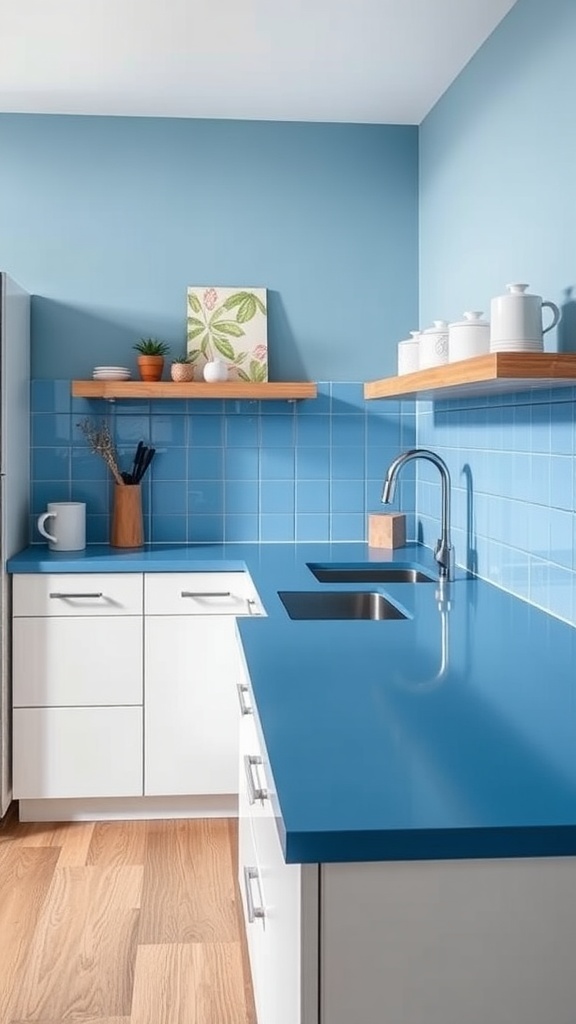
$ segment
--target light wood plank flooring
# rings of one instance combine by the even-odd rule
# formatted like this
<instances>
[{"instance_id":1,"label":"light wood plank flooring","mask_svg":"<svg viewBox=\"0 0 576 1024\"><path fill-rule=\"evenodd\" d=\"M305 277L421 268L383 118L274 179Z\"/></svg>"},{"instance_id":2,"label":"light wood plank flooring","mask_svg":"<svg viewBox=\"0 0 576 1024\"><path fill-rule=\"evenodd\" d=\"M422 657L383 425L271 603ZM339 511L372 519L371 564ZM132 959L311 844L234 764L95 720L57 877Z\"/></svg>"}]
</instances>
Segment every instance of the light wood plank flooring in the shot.
<instances>
[{"instance_id":1,"label":"light wood plank flooring","mask_svg":"<svg viewBox=\"0 0 576 1024\"><path fill-rule=\"evenodd\" d=\"M13 811L0 826L0 1023L5 1024L256 1024L236 878L236 822L230 819L34 824L18 822Z\"/></svg>"}]
</instances>

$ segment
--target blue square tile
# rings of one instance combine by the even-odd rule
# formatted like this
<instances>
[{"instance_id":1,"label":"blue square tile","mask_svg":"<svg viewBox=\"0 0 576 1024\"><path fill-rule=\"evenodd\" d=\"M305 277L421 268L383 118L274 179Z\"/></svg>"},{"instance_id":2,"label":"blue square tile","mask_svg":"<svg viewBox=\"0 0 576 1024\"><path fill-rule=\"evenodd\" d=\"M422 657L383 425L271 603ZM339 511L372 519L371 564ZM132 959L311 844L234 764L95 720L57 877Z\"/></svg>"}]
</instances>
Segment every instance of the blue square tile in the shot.
<instances>
[{"instance_id":1,"label":"blue square tile","mask_svg":"<svg viewBox=\"0 0 576 1024\"><path fill-rule=\"evenodd\" d=\"M188 510L190 514L217 514L222 515L224 512L224 484L222 480L205 480L193 482L188 485Z\"/></svg>"},{"instance_id":2,"label":"blue square tile","mask_svg":"<svg viewBox=\"0 0 576 1024\"><path fill-rule=\"evenodd\" d=\"M224 418L220 416L210 416L194 414L189 417L189 442L193 447L222 446L224 443Z\"/></svg>"},{"instance_id":3,"label":"blue square tile","mask_svg":"<svg viewBox=\"0 0 576 1024\"><path fill-rule=\"evenodd\" d=\"M109 542L110 534L110 519L108 515L92 515L87 512L86 521L86 544L103 544Z\"/></svg>"},{"instance_id":4,"label":"blue square tile","mask_svg":"<svg viewBox=\"0 0 576 1024\"><path fill-rule=\"evenodd\" d=\"M263 403L254 399L235 399L231 400L225 400L224 407L224 411L227 416L235 417L240 416L249 416L253 418L258 418Z\"/></svg>"},{"instance_id":5,"label":"blue square tile","mask_svg":"<svg viewBox=\"0 0 576 1024\"><path fill-rule=\"evenodd\" d=\"M68 480L70 475L70 449L68 446L55 448L32 448L31 473L33 480Z\"/></svg>"},{"instance_id":6,"label":"blue square tile","mask_svg":"<svg viewBox=\"0 0 576 1024\"><path fill-rule=\"evenodd\" d=\"M36 516L47 510L47 506L48 502L61 501L70 501L70 486L68 482L60 481L44 482L46 481L39 481L33 482L31 490L31 497L32 513Z\"/></svg>"},{"instance_id":7,"label":"blue square tile","mask_svg":"<svg viewBox=\"0 0 576 1024\"><path fill-rule=\"evenodd\" d=\"M224 412L224 401L221 399L189 399L187 411L191 414L209 415L218 414L222 415Z\"/></svg>"},{"instance_id":8,"label":"blue square tile","mask_svg":"<svg viewBox=\"0 0 576 1024\"><path fill-rule=\"evenodd\" d=\"M331 519L331 540L335 542L342 541L350 541L361 542L366 540L366 523L364 515L353 513L333 513Z\"/></svg>"},{"instance_id":9,"label":"blue square tile","mask_svg":"<svg viewBox=\"0 0 576 1024\"><path fill-rule=\"evenodd\" d=\"M359 410L364 411L365 406L364 393L364 385L360 382L332 382L331 392L332 402L332 415L347 415L357 413Z\"/></svg>"},{"instance_id":10,"label":"blue square tile","mask_svg":"<svg viewBox=\"0 0 576 1024\"><path fill-rule=\"evenodd\" d=\"M110 411L110 402L103 399L90 399L78 397L72 397L71 404L71 410L74 422L85 417L99 419L108 417Z\"/></svg>"},{"instance_id":11,"label":"blue square tile","mask_svg":"<svg viewBox=\"0 0 576 1024\"><path fill-rule=\"evenodd\" d=\"M331 507L333 513L363 513L365 509L365 482L361 480L333 480L331 487ZM381 485L379 484L379 488L381 493Z\"/></svg>"},{"instance_id":12,"label":"blue square tile","mask_svg":"<svg viewBox=\"0 0 576 1024\"><path fill-rule=\"evenodd\" d=\"M246 543L257 542L259 539L259 520L258 515L252 514L227 515L225 519L225 542Z\"/></svg>"},{"instance_id":13,"label":"blue square tile","mask_svg":"<svg viewBox=\"0 0 576 1024\"><path fill-rule=\"evenodd\" d=\"M370 446L380 447L399 448L401 441L401 422L399 417L391 417L387 416L375 417L368 415L366 422L366 428L367 444Z\"/></svg>"},{"instance_id":14,"label":"blue square tile","mask_svg":"<svg viewBox=\"0 0 576 1024\"><path fill-rule=\"evenodd\" d=\"M329 447L305 447L296 449L296 475L299 480L327 480L330 478L331 466L331 451Z\"/></svg>"},{"instance_id":15,"label":"blue square tile","mask_svg":"<svg viewBox=\"0 0 576 1024\"><path fill-rule=\"evenodd\" d=\"M151 467L152 479L154 484L167 480L185 480L187 473L187 449L184 447L164 447L156 451Z\"/></svg>"},{"instance_id":16,"label":"blue square tile","mask_svg":"<svg viewBox=\"0 0 576 1024\"><path fill-rule=\"evenodd\" d=\"M262 449L260 456L260 471L262 480L293 480L295 469L295 454L294 449L286 447L287 448L278 448Z\"/></svg>"},{"instance_id":17,"label":"blue square tile","mask_svg":"<svg viewBox=\"0 0 576 1024\"><path fill-rule=\"evenodd\" d=\"M299 513L296 518L296 540L299 542L325 542L330 540L330 518L328 514L313 514Z\"/></svg>"},{"instance_id":18,"label":"blue square tile","mask_svg":"<svg viewBox=\"0 0 576 1024\"><path fill-rule=\"evenodd\" d=\"M295 524L294 515L286 514L264 514L260 516L260 540L263 542L289 542L294 540L295 536Z\"/></svg>"},{"instance_id":19,"label":"blue square tile","mask_svg":"<svg viewBox=\"0 0 576 1024\"><path fill-rule=\"evenodd\" d=\"M332 450L332 478L342 480L364 479L366 473L364 449L360 448L351 447L349 448L337 448Z\"/></svg>"},{"instance_id":20,"label":"blue square tile","mask_svg":"<svg viewBox=\"0 0 576 1024\"><path fill-rule=\"evenodd\" d=\"M297 513L327 513L330 508L330 486L329 481L312 480L304 481L298 481L296 492L296 505Z\"/></svg>"},{"instance_id":21,"label":"blue square tile","mask_svg":"<svg viewBox=\"0 0 576 1024\"><path fill-rule=\"evenodd\" d=\"M573 517L571 513L557 509L549 509L550 543L549 557L552 562L571 569L572 565L572 545Z\"/></svg>"},{"instance_id":22,"label":"blue square tile","mask_svg":"<svg viewBox=\"0 0 576 1024\"><path fill-rule=\"evenodd\" d=\"M549 509L543 506L534 504L526 506L527 510L529 525L529 547L530 553L544 559L548 557L549 549L549 524L550 518L549 513Z\"/></svg>"},{"instance_id":23,"label":"blue square tile","mask_svg":"<svg viewBox=\"0 0 576 1024\"><path fill-rule=\"evenodd\" d=\"M90 451L85 448L74 447L69 450L71 454L71 458L70 463L72 480L90 480L99 481L102 483L107 482L113 477L104 459L99 455ZM123 467L123 463L119 460L121 470Z\"/></svg>"},{"instance_id":24,"label":"blue square tile","mask_svg":"<svg viewBox=\"0 0 576 1024\"><path fill-rule=\"evenodd\" d=\"M538 453L546 453L550 452L551 446L551 429L550 404L534 404L531 409L531 417L530 440L531 451Z\"/></svg>"},{"instance_id":25,"label":"blue square tile","mask_svg":"<svg viewBox=\"0 0 576 1024\"><path fill-rule=\"evenodd\" d=\"M165 515L185 515L187 508L187 486L185 481L169 481L159 483L153 488L152 493L151 511L153 517Z\"/></svg>"},{"instance_id":26,"label":"blue square tile","mask_svg":"<svg viewBox=\"0 0 576 1024\"><path fill-rule=\"evenodd\" d=\"M188 478L189 482L193 482L197 480L214 479L223 479L223 450L220 448L201 448L197 449L191 448L188 451Z\"/></svg>"},{"instance_id":27,"label":"blue square tile","mask_svg":"<svg viewBox=\"0 0 576 1024\"><path fill-rule=\"evenodd\" d=\"M169 400L155 399L150 402L150 412L155 415L184 415L188 413L188 399L178 399L170 398Z\"/></svg>"},{"instance_id":28,"label":"blue square tile","mask_svg":"<svg viewBox=\"0 0 576 1024\"><path fill-rule=\"evenodd\" d=\"M222 543L224 539L224 517L216 515L191 515L188 519L188 542Z\"/></svg>"},{"instance_id":29,"label":"blue square tile","mask_svg":"<svg viewBox=\"0 0 576 1024\"><path fill-rule=\"evenodd\" d=\"M151 543L186 543L187 539L187 531L188 523L186 515L182 514L159 514L151 517Z\"/></svg>"},{"instance_id":30,"label":"blue square tile","mask_svg":"<svg viewBox=\"0 0 576 1024\"><path fill-rule=\"evenodd\" d=\"M35 379L31 381L30 394L31 412L66 413L71 413L71 397L70 380L53 380Z\"/></svg>"},{"instance_id":31,"label":"blue square tile","mask_svg":"<svg viewBox=\"0 0 576 1024\"><path fill-rule=\"evenodd\" d=\"M366 421L364 416L358 415L349 415L345 417L341 416L333 419L332 424L332 437L331 442L333 447L354 446L364 446L366 442Z\"/></svg>"},{"instance_id":32,"label":"blue square tile","mask_svg":"<svg viewBox=\"0 0 576 1024\"><path fill-rule=\"evenodd\" d=\"M260 457L260 451L256 448L233 448L224 450L224 473L226 480L257 480L259 475Z\"/></svg>"},{"instance_id":33,"label":"blue square tile","mask_svg":"<svg viewBox=\"0 0 576 1024\"><path fill-rule=\"evenodd\" d=\"M295 424L295 419L293 415L287 416L278 415L270 418L261 417L261 443L262 447L276 447L293 446L294 442Z\"/></svg>"},{"instance_id":34,"label":"blue square tile","mask_svg":"<svg viewBox=\"0 0 576 1024\"><path fill-rule=\"evenodd\" d=\"M331 419L327 416L318 415L313 417L303 417L297 419L296 430L296 442L299 447L318 447L325 446L330 444L330 432Z\"/></svg>"},{"instance_id":35,"label":"blue square tile","mask_svg":"<svg viewBox=\"0 0 576 1024\"><path fill-rule=\"evenodd\" d=\"M69 414L49 413L33 413L31 419L31 439L33 447L57 447L69 442L71 438L71 418Z\"/></svg>"},{"instance_id":36,"label":"blue square tile","mask_svg":"<svg viewBox=\"0 0 576 1024\"><path fill-rule=\"evenodd\" d=\"M296 402L285 400L265 400L260 403L260 412L262 417L278 415L284 416L287 415L294 419L295 413Z\"/></svg>"},{"instance_id":37,"label":"blue square tile","mask_svg":"<svg viewBox=\"0 0 576 1024\"><path fill-rule=\"evenodd\" d=\"M574 507L574 478L573 459L567 456L554 456L550 456L550 503L554 507L572 511Z\"/></svg>"},{"instance_id":38,"label":"blue square tile","mask_svg":"<svg viewBox=\"0 0 576 1024\"><path fill-rule=\"evenodd\" d=\"M227 480L225 484L225 505L226 515L242 515L257 514L259 509L259 485L257 481Z\"/></svg>"},{"instance_id":39,"label":"blue square tile","mask_svg":"<svg viewBox=\"0 0 576 1024\"><path fill-rule=\"evenodd\" d=\"M135 416L149 416L151 409L151 404L149 400L145 399L118 399L112 404L103 400L103 410L102 415L106 416L112 413L116 416L124 415ZM170 403L162 402L156 410L157 413L167 413Z\"/></svg>"},{"instance_id":40,"label":"blue square tile","mask_svg":"<svg viewBox=\"0 0 576 1024\"><path fill-rule=\"evenodd\" d=\"M400 452L393 448L381 448L375 446L368 448L366 455L366 476L372 478L381 478L383 483L389 466ZM410 473L414 476L414 468L408 464L402 471L403 475Z\"/></svg>"},{"instance_id":41,"label":"blue square tile","mask_svg":"<svg viewBox=\"0 0 576 1024\"><path fill-rule=\"evenodd\" d=\"M187 443L187 417L183 415L167 415L155 415L150 418L150 436L153 447L172 446L185 446ZM142 440L146 440L146 437L141 433Z\"/></svg>"},{"instance_id":42,"label":"blue square tile","mask_svg":"<svg viewBox=\"0 0 576 1024\"><path fill-rule=\"evenodd\" d=\"M74 481L71 486L70 493L70 500L82 502L86 503L86 510L87 514L108 515L110 508L110 492L108 484L97 481L89 481Z\"/></svg>"},{"instance_id":43,"label":"blue square tile","mask_svg":"<svg viewBox=\"0 0 576 1024\"><path fill-rule=\"evenodd\" d=\"M118 446L124 446L133 445L135 450L140 439L145 443L149 443L150 437L150 419L148 416L126 415L114 417L114 429L113 434L115 442Z\"/></svg>"},{"instance_id":44,"label":"blue square tile","mask_svg":"<svg viewBox=\"0 0 576 1024\"><path fill-rule=\"evenodd\" d=\"M263 513L293 513L295 498L293 481L287 481L277 480L275 481L262 481L260 487L260 511Z\"/></svg>"},{"instance_id":45,"label":"blue square tile","mask_svg":"<svg viewBox=\"0 0 576 1024\"><path fill-rule=\"evenodd\" d=\"M574 454L574 407L573 403L558 403L552 407L551 416L551 451L556 454Z\"/></svg>"},{"instance_id":46,"label":"blue square tile","mask_svg":"<svg viewBox=\"0 0 576 1024\"><path fill-rule=\"evenodd\" d=\"M227 447L240 447L257 446L259 443L259 418L255 416L237 416L239 417L225 416L225 443Z\"/></svg>"},{"instance_id":47,"label":"blue square tile","mask_svg":"<svg viewBox=\"0 0 576 1024\"><path fill-rule=\"evenodd\" d=\"M305 399L297 402L295 406L295 410L297 418L310 416L323 415L329 415L331 411L331 386L330 382L317 382L317 397L314 399Z\"/></svg>"}]
</instances>

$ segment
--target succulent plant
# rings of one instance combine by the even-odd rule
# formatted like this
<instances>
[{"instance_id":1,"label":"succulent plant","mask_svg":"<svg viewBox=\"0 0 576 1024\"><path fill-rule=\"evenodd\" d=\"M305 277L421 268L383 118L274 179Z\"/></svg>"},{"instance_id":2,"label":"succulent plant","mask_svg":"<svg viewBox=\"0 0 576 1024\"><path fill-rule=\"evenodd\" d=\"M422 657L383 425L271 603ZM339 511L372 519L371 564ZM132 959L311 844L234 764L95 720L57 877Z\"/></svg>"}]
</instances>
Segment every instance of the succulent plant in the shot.
<instances>
[{"instance_id":1,"label":"succulent plant","mask_svg":"<svg viewBox=\"0 0 576 1024\"><path fill-rule=\"evenodd\" d=\"M141 338L138 342L133 345L133 348L143 355L154 356L164 356L169 350L169 345L155 338Z\"/></svg>"}]
</instances>

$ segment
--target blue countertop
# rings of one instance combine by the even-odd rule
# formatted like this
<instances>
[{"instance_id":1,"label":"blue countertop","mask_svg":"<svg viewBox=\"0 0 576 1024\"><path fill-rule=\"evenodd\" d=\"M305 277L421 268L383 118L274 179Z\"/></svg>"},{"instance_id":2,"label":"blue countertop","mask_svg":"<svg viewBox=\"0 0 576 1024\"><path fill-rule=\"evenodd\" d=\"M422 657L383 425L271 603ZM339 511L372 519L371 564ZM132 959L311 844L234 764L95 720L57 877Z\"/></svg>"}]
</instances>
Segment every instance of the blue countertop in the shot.
<instances>
[{"instance_id":1,"label":"blue countertop","mask_svg":"<svg viewBox=\"0 0 576 1024\"><path fill-rule=\"evenodd\" d=\"M249 570L267 611L266 619L238 619L267 753L276 786L278 824L287 862L298 862L576 855L576 629L486 583L460 574L442 595L435 584L319 584L306 565L310 562L416 561L433 567L429 550L413 545L391 552L370 550L362 544L239 545L160 546L129 554L98 545L77 553L55 555L37 544L8 561L9 572L88 572ZM279 590L376 589L407 611L405 620L375 621L290 620L278 595Z\"/></svg>"}]
</instances>

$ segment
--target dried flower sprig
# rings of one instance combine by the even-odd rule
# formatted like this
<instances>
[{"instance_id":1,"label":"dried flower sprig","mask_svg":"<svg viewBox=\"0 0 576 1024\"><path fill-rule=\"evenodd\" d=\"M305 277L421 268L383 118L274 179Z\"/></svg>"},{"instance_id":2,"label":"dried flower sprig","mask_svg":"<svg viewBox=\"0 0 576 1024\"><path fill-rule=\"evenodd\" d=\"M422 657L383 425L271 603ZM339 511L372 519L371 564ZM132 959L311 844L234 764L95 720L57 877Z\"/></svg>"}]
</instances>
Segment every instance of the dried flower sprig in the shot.
<instances>
[{"instance_id":1,"label":"dried flower sprig","mask_svg":"<svg viewBox=\"0 0 576 1024\"><path fill-rule=\"evenodd\" d=\"M86 438L92 452L101 456L108 466L117 484L125 485L118 466L118 459L116 449L107 423L103 421L99 424L95 424L87 418L79 421L77 425Z\"/></svg>"}]
</instances>

